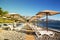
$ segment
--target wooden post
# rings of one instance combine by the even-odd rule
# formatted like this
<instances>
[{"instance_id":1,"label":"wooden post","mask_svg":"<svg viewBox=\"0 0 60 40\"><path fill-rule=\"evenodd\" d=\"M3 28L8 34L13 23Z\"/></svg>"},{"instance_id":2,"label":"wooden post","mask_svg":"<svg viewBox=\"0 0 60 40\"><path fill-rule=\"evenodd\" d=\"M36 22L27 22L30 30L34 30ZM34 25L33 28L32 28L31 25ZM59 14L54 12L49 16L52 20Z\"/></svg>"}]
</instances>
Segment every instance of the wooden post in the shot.
<instances>
[{"instance_id":1,"label":"wooden post","mask_svg":"<svg viewBox=\"0 0 60 40\"><path fill-rule=\"evenodd\" d=\"M46 28L48 32L48 11L46 14Z\"/></svg>"}]
</instances>

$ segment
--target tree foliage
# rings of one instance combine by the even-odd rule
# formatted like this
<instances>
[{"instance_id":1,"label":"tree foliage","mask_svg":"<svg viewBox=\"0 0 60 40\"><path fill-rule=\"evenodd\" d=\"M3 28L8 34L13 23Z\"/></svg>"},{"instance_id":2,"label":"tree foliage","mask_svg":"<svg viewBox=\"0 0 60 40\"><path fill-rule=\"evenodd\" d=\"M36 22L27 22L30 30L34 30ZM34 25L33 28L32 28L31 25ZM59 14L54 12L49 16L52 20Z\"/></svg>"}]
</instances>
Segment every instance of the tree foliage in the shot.
<instances>
[{"instance_id":1,"label":"tree foliage","mask_svg":"<svg viewBox=\"0 0 60 40\"><path fill-rule=\"evenodd\" d=\"M4 11L3 14L3 15L8 14L8 11Z\"/></svg>"},{"instance_id":2,"label":"tree foliage","mask_svg":"<svg viewBox=\"0 0 60 40\"><path fill-rule=\"evenodd\" d=\"M1 10L3 9L0 7L0 16L5 16L3 15L8 14L8 11Z\"/></svg>"},{"instance_id":3,"label":"tree foliage","mask_svg":"<svg viewBox=\"0 0 60 40\"><path fill-rule=\"evenodd\" d=\"M1 7L0 9L0 15L4 14L3 13L3 11Z\"/></svg>"}]
</instances>

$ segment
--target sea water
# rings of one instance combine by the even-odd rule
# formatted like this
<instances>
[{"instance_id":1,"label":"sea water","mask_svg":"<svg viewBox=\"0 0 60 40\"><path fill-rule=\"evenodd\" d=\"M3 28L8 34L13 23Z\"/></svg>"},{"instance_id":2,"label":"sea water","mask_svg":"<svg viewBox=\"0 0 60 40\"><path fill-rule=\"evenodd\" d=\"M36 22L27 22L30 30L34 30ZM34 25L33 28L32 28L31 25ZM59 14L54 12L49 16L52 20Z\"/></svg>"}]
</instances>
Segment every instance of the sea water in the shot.
<instances>
[{"instance_id":1,"label":"sea water","mask_svg":"<svg viewBox=\"0 0 60 40\"><path fill-rule=\"evenodd\" d=\"M60 30L60 21L48 21L48 28L57 29L55 30ZM38 26L46 27L46 21L42 21L44 22L37 22L37 26Z\"/></svg>"}]
</instances>

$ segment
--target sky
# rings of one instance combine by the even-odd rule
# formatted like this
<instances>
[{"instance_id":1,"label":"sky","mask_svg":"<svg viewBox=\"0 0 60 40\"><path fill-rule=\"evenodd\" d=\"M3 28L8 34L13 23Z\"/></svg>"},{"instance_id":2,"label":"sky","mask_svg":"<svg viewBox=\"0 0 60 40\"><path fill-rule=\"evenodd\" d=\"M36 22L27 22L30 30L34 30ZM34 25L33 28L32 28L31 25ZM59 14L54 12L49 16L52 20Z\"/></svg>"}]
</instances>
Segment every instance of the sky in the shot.
<instances>
[{"instance_id":1,"label":"sky","mask_svg":"<svg viewBox=\"0 0 60 40\"><path fill-rule=\"evenodd\" d=\"M33 16L37 14L39 12L45 10L49 10L60 11L60 0L0 0L0 8L1 6L3 10L6 10L10 13L15 13L25 16ZM56 15L54 16L49 17L52 19L60 20L59 16L60 18L60 15Z\"/></svg>"}]
</instances>

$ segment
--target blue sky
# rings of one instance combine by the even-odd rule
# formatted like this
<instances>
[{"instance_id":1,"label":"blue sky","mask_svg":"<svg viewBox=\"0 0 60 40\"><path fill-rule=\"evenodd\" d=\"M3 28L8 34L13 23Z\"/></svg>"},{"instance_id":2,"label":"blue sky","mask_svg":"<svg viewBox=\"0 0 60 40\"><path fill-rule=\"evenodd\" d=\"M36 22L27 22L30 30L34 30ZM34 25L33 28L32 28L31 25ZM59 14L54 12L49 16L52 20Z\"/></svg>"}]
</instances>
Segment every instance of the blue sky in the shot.
<instances>
[{"instance_id":1,"label":"blue sky","mask_svg":"<svg viewBox=\"0 0 60 40\"><path fill-rule=\"evenodd\" d=\"M24 16L33 16L39 12L45 10L49 10L60 11L60 0L0 0L0 7L2 7L4 11L5 10L6 10L11 13L17 13ZM56 19L60 20L58 17L60 17L60 15L56 15L53 17L52 15L50 18Z\"/></svg>"}]
</instances>

